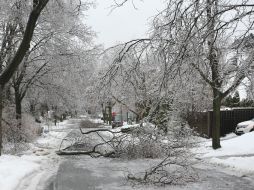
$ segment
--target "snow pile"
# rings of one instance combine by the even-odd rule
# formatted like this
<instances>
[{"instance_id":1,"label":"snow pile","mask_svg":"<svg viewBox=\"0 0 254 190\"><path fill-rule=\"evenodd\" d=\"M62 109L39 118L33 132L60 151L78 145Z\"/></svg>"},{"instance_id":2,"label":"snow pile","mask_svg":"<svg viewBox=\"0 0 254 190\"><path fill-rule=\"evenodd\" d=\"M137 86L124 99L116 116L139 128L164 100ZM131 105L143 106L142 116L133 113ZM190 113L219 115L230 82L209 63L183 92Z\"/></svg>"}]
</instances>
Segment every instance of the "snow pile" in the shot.
<instances>
[{"instance_id":1,"label":"snow pile","mask_svg":"<svg viewBox=\"0 0 254 190\"><path fill-rule=\"evenodd\" d=\"M139 125L141 124L136 124L128 125L126 122L125 125L124 125L120 128L126 128L124 129L129 128L133 128L141 126Z\"/></svg>"},{"instance_id":2,"label":"snow pile","mask_svg":"<svg viewBox=\"0 0 254 190\"><path fill-rule=\"evenodd\" d=\"M18 186L20 181L32 173L38 171L40 168L40 159L36 159L35 157L23 156L21 157L9 155L4 155L0 157L0 184L1 190L14 190Z\"/></svg>"},{"instance_id":3,"label":"snow pile","mask_svg":"<svg viewBox=\"0 0 254 190\"><path fill-rule=\"evenodd\" d=\"M35 143L30 145L30 150L26 151L23 156L6 155L0 156L0 190L14 190L18 189L21 184L22 188L24 182L25 186L33 184L32 183L31 178L36 186L36 182L34 180L40 181L39 177L45 174L45 175L53 171L54 165L58 160L58 158L55 153L55 150L57 150L62 140L68 133L68 127L75 124L71 121L65 121L60 123L56 126L51 126L50 131L43 133L41 137L39 137ZM45 168L51 170L46 172L45 173Z\"/></svg>"},{"instance_id":4,"label":"snow pile","mask_svg":"<svg viewBox=\"0 0 254 190\"><path fill-rule=\"evenodd\" d=\"M103 120L102 120L99 118L95 119L88 119L92 122L95 123L99 123L103 124Z\"/></svg>"}]
</instances>

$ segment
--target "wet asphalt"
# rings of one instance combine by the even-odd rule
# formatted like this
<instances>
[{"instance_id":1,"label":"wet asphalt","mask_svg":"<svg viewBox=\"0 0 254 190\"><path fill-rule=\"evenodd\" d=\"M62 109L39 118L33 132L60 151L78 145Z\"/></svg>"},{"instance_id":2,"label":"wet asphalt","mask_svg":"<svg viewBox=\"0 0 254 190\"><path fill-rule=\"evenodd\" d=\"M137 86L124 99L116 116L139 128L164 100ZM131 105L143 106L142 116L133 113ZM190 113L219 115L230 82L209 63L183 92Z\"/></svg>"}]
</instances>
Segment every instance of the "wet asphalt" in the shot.
<instances>
[{"instance_id":1,"label":"wet asphalt","mask_svg":"<svg viewBox=\"0 0 254 190\"><path fill-rule=\"evenodd\" d=\"M126 166L119 170L114 170L117 164L112 159L109 163L106 158L100 160L97 165L96 160L92 161L93 158L91 158L88 156L65 156L64 161L60 165L57 174L51 178L45 190L117 190L115 189L124 190L134 189L141 190L143 189L148 190L157 189L188 190L192 189L196 190L254 190L254 174L240 174L229 170L220 166L217 166L202 162L200 163L197 162L194 166L195 170L199 177L196 181L182 186L168 186L164 187L144 186L133 186L127 182L126 177L126 173L124 172L128 166ZM78 130L74 126L73 130Z\"/></svg>"}]
</instances>

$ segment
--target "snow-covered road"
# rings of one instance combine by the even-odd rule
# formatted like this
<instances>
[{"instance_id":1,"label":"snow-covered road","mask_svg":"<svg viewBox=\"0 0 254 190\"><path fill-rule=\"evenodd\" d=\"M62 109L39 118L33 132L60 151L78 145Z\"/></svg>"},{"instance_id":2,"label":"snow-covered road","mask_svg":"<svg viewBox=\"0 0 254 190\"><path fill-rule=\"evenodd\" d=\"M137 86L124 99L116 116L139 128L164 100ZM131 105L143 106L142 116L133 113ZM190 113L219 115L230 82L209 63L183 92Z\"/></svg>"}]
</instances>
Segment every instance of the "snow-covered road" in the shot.
<instances>
[{"instance_id":1,"label":"snow-covered road","mask_svg":"<svg viewBox=\"0 0 254 190\"><path fill-rule=\"evenodd\" d=\"M128 190L133 189L132 184L128 183L126 179L127 174L141 172L155 164L158 161L146 159L138 160L133 160L129 161L125 160L104 158L93 158L84 155L82 156L76 156L68 157L65 161L61 163L54 181L54 190L91 190L93 189L100 190ZM216 163L203 158L201 159L197 159L194 167L199 177L196 182L190 183L185 186L170 186L166 189L178 190L183 189L189 190L195 189L200 190L207 189L205 190L224 189L237 189L252 190L254 187L254 177L253 173L243 171L240 172L231 168L226 165ZM225 147L222 151L229 153L228 147L231 148L235 142L248 140L250 137L246 136L243 140L243 137L237 140L238 137L232 136L232 135L223 139ZM141 190L144 189L149 190L156 189L160 190L165 189L165 187L143 186L135 186L135 189ZM206 149L203 155L212 155L213 150L210 150L206 141L205 143ZM220 149L217 154L222 156L223 154ZM53 190L49 188L48 190Z\"/></svg>"},{"instance_id":2,"label":"snow-covered road","mask_svg":"<svg viewBox=\"0 0 254 190\"><path fill-rule=\"evenodd\" d=\"M156 161L147 159L139 160L126 161L121 160L104 158L91 158L88 156L74 156L76 157L71 157L60 165L55 182L55 190L95 190L132 190L133 188L132 184L128 183L126 179L127 174L131 172L140 172L151 166ZM253 190L254 184L254 176L248 176L237 173L220 166L212 165L208 163L198 161L198 163L194 165L194 167L199 177L197 181L183 186L168 186L166 189L179 190L181 189L186 190L215 190L219 189L236 190L242 189L247 190ZM166 187L144 186L135 186L135 190L165 190Z\"/></svg>"}]
</instances>

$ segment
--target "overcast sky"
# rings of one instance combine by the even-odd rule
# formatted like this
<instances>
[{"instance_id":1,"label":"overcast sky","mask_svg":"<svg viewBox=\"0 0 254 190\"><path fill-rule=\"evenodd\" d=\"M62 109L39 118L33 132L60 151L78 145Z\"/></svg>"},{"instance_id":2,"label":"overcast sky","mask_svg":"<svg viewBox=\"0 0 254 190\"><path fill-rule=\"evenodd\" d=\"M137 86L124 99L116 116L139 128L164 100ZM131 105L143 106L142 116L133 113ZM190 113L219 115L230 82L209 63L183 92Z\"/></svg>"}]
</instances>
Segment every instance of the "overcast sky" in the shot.
<instances>
[{"instance_id":1,"label":"overcast sky","mask_svg":"<svg viewBox=\"0 0 254 190\"><path fill-rule=\"evenodd\" d=\"M111 8L110 7L114 4L113 0L97 0L97 7L93 8L86 12L87 18L86 22L97 34L97 42L103 44L105 48L107 48L114 45L118 42L124 42L136 38L144 37L149 29L149 22L151 22L152 16L156 15L159 11L163 9L163 0L142 0L144 1L137 0L133 0L135 5L136 9L132 6L132 0L130 0L125 6L116 9L110 13Z\"/></svg>"}]
</instances>

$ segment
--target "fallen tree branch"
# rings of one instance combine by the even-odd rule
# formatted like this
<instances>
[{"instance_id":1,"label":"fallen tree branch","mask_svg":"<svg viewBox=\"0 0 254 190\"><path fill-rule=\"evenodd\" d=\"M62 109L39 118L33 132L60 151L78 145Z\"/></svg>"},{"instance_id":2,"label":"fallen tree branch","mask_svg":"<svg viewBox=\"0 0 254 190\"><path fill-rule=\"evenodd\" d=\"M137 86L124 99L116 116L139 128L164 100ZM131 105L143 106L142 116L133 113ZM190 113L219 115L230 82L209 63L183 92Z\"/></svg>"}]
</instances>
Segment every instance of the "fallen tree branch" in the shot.
<instances>
[{"instance_id":1,"label":"fallen tree branch","mask_svg":"<svg viewBox=\"0 0 254 190\"><path fill-rule=\"evenodd\" d=\"M79 128L81 133L81 134L85 134L86 135L91 133L102 132L109 132L113 134L120 133L122 132L118 131L112 131L108 129L100 129L90 130L86 132L83 132L81 128Z\"/></svg>"},{"instance_id":2,"label":"fallen tree branch","mask_svg":"<svg viewBox=\"0 0 254 190\"><path fill-rule=\"evenodd\" d=\"M64 151L58 150L60 151L56 151L56 154L61 155L88 155L92 157L111 157L116 153L113 151L108 153L102 154L101 152L97 151L92 151L94 150L90 151Z\"/></svg>"},{"instance_id":3,"label":"fallen tree branch","mask_svg":"<svg viewBox=\"0 0 254 190\"><path fill-rule=\"evenodd\" d=\"M68 141L69 139L66 137L64 138L60 144L59 150L56 153L56 154L61 155L89 155L92 157L111 157L115 155L115 150L121 142L120 143L118 137L115 136L115 134L118 134L122 132L118 131L112 131L108 129L98 129L90 130L86 132L83 131L81 127L80 126L79 130L82 135L88 135L94 133L100 138L103 142L97 144L93 146L91 150L86 151L80 150L77 151L69 150L70 149L77 145L84 145L87 143L82 143L78 144L76 138L74 143L71 143L71 145L61 149L62 146L64 141ZM107 145L112 149L112 150L108 152L104 153L102 151L98 151L98 148L103 146ZM108 132L112 134L113 136L108 140L103 137L99 132ZM127 135L120 135L120 141L123 139L122 137Z\"/></svg>"}]
</instances>

